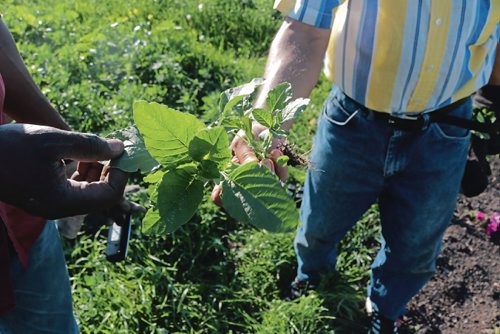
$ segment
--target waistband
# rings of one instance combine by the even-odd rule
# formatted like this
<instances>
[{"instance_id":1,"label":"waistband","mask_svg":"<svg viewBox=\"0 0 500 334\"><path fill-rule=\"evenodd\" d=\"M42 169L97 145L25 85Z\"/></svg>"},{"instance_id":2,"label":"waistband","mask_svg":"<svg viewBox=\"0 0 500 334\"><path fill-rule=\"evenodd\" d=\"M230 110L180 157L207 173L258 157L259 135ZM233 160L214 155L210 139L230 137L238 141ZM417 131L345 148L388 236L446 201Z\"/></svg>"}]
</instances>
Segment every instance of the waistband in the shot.
<instances>
[{"instance_id":1,"label":"waistband","mask_svg":"<svg viewBox=\"0 0 500 334\"><path fill-rule=\"evenodd\" d=\"M368 113L367 118L384 122L386 124L390 127L396 130L407 131L417 131L425 129L429 124L434 122L439 123L443 123L453 125L471 130L487 133L494 134L500 131L499 127L497 123L481 123L467 119L446 114L459 107L470 99L470 97L466 97L456 101L442 108L429 112L416 115L400 115L396 116L386 112L375 111L367 108L346 95L346 98L360 109Z\"/></svg>"}]
</instances>

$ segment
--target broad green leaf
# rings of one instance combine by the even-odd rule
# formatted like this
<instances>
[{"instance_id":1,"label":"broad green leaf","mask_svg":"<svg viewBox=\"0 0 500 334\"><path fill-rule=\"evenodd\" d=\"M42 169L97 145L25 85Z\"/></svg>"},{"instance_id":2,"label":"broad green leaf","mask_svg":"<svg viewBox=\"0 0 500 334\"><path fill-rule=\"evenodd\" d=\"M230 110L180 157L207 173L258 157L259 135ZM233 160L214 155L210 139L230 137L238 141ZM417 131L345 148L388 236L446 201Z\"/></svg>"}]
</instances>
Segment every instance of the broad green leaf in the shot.
<instances>
[{"instance_id":1,"label":"broad green leaf","mask_svg":"<svg viewBox=\"0 0 500 334\"><path fill-rule=\"evenodd\" d=\"M160 218L156 223L145 228L148 233L163 234L172 232L190 220L195 213L203 197L203 185L202 181L198 180L192 170L191 165L187 168L183 167L167 172L158 186L158 196L156 205Z\"/></svg>"},{"instance_id":2,"label":"broad green leaf","mask_svg":"<svg viewBox=\"0 0 500 334\"><path fill-rule=\"evenodd\" d=\"M220 117L226 117L231 112L232 108L243 100L246 96L247 95L239 95L234 97L225 104L221 114L222 116ZM222 97L221 100L222 102Z\"/></svg>"},{"instance_id":3,"label":"broad green leaf","mask_svg":"<svg viewBox=\"0 0 500 334\"><path fill-rule=\"evenodd\" d=\"M280 128L278 129L270 129L269 131L273 138L281 137L286 138L288 134L288 131L284 130Z\"/></svg>"},{"instance_id":4,"label":"broad green leaf","mask_svg":"<svg viewBox=\"0 0 500 334\"><path fill-rule=\"evenodd\" d=\"M224 128L226 132L229 132L233 130L237 130L241 129L241 116L230 116L225 118L218 124Z\"/></svg>"},{"instance_id":5,"label":"broad green leaf","mask_svg":"<svg viewBox=\"0 0 500 334\"><path fill-rule=\"evenodd\" d=\"M143 219L142 223L144 232L149 232L152 227L157 225L160 222L161 218L160 216L157 208L150 208Z\"/></svg>"},{"instance_id":6,"label":"broad green leaf","mask_svg":"<svg viewBox=\"0 0 500 334\"><path fill-rule=\"evenodd\" d=\"M231 162L226 167L223 172L227 175L232 173L242 165Z\"/></svg>"},{"instance_id":7,"label":"broad green leaf","mask_svg":"<svg viewBox=\"0 0 500 334\"><path fill-rule=\"evenodd\" d=\"M158 193L158 187L166 171L162 170L158 170L148 175L143 178L143 181L148 184L148 187L146 188L146 192L149 197L150 202L154 205L156 205L157 201Z\"/></svg>"},{"instance_id":8,"label":"broad green leaf","mask_svg":"<svg viewBox=\"0 0 500 334\"><path fill-rule=\"evenodd\" d=\"M157 190L159 183L157 184L150 184L146 189L146 194L147 194L152 205L156 205L158 195Z\"/></svg>"},{"instance_id":9,"label":"broad green leaf","mask_svg":"<svg viewBox=\"0 0 500 334\"><path fill-rule=\"evenodd\" d=\"M200 162L200 170L199 175L204 178L207 179L215 179L220 177L220 170L225 169L223 168L227 165L226 164L219 166L214 162L210 160L205 160Z\"/></svg>"},{"instance_id":10,"label":"broad green leaf","mask_svg":"<svg viewBox=\"0 0 500 334\"><path fill-rule=\"evenodd\" d=\"M292 95L292 89L290 84L286 82L280 84L275 87L269 92L266 100L266 104L270 113L274 114L278 110L283 110L285 107L287 102L291 99Z\"/></svg>"},{"instance_id":11,"label":"broad green leaf","mask_svg":"<svg viewBox=\"0 0 500 334\"><path fill-rule=\"evenodd\" d=\"M222 183L222 193L221 197L224 207L232 217L241 221L249 223L259 228L263 228L272 232L283 232L290 231L296 228L299 220L298 213L295 204L286 192L275 175L265 167L255 163L249 163L239 167L228 175L225 175L225 179Z\"/></svg>"},{"instance_id":12,"label":"broad green leaf","mask_svg":"<svg viewBox=\"0 0 500 334\"><path fill-rule=\"evenodd\" d=\"M196 161L200 162L209 160L214 162L222 168L231 158L231 153L229 147L229 138L224 128L220 127L210 128L200 130L191 141L189 145L189 155Z\"/></svg>"},{"instance_id":13,"label":"broad green leaf","mask_svg":"<svg viewBox=\"0 0 500 334\"><path fill-rule=\"evenodd\" d=\"M248 116L241 116L233 117L235 116L231 116L229 117L224 119L222 123L220 124L225 130L228 133L234 132L234 134L238 130L243 129L247 132L245 129L250 129L251 131L252 119ZM249 124L250 126L247 125Z\"/></svg>"},{"instance_id":14,"label":"broad green leaf","mask_svg":"<svg viewBox=\"0 0 500 334\"><path fill-rule=\"evenodd\" d=\"M285 123L285 122L297 119L300 115L306 108L309 103L310 99L299 98L287 104L281 113L281 124Z\"/></svg>"},{"instance_id":15,"label":"broad green leaf","mask_svg":"<svg viewBox=\"0 0 500 334\"><path fill-rule=\"evenodd\" d=\"M140 132L143 137L147 148L153 157L162 165L169 168L190 160L188 153L189 148L189 144L198 131L206 126L194 116L189 114L180 112L162 105L155 103L148 103L143 101L139 101L134 104L134 120Z\"/></svg>"},{"instance_id":16,"label":"broad green leaf","mask_svg":"<svg viewBox=\"0 0 500 334\"><path fill-rule=\"evenodd\" d=\"M231 112L230 114L237 115L240 117L243 115L249 115L253 107L253 105L251 96L246 96L238 103L232 107Z\"/></svg>"},{"instance_id":17,"label":"broad green leaf","mask_svg":"<svg viewBox=\"0 0 500 334\"><path fill-rule=\"evenodd\" d=\"M220 97L219 104L219 112L223 115L227 114L235 105L242 101L244 97L249 95L253 93L258 86L262 85L264 79L253 79L251 82L234 88L229 89L223 92Z\"/></svg>"},{"instance_id":18,"label":"broad green leaf","mask_svg":"<svg viewBox=\"0 0 500 334\"><path fill-rule=\"evenodd\" d=\"M152 184L159 183L165 173L166 172L162 170L158 170L154 172L149 174L143 178L143 181L147 183Z\"/></svg>"},{"instance_id":19,"label":"broad green leaf","mask_svg":"<svg viewBox=\"0 0 500 334\"><path fill-rule=\"evenodd\" d=\"M135 172L139 170L143 173L149 173L155 168L159 166L158 162L154 159L145 147L144 140L135 127L129 127L110 134L108 137L122 140L125 147L124 153L118 158L111 161L111 166L116 167L127 172Z\"/></svg>"},{"instance_id":20,"label":"broad green leaf","mask_svg":"<svg viewBox=\"0 0 500 334\"><path fill-rule=\"evenodd\" d=\"M257 108L252 111L252 114L255 120L261 124L269 128L273 127L274 124L273 119L273 115L269 111L259 108Z\"/></svg>"}]
</instances>

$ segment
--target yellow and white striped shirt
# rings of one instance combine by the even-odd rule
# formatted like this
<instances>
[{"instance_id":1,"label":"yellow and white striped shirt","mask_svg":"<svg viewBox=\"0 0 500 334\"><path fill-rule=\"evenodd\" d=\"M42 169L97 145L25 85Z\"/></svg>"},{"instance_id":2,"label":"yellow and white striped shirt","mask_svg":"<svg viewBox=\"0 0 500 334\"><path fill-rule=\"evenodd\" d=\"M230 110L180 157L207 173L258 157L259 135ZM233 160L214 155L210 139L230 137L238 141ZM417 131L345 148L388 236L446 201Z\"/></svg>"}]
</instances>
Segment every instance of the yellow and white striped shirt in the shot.
<instances>
[{"instance_id":1,"label":"yellow and white striped shirt","mask_svg":"<svg viewBox=\"0 0 500 334\"><path fill-rule=\"evenodd\" d=\"M318 27L332 30L325 61L325 73L330 80L335 83L351 98L373 110L390 112L395 114L424 112L437 109L469 95L487 83L494 63L496 47L500 39L500 0L275 0L275 8L291 18Z\"/></svg>"}]
</instances>

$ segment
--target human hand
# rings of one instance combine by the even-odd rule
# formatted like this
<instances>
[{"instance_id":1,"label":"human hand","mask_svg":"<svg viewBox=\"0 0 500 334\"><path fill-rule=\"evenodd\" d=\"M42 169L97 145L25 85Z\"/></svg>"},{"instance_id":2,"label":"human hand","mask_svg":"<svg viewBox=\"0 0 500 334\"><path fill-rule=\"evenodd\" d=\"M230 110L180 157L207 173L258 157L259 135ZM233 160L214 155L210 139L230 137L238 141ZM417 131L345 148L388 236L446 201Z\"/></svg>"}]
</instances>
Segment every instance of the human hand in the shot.
<instances>
[{"instance_id":1,"label":"human hand","mask_svg":"<svg viewBox=\"0 0 500 334\"><path fill-rule=\"evenodd\" d=\"M242 165L251 162L259 162L260 164L265 166L278 176L283 183L288 177L288 167L278 165L277 160L279 157L284 155L282 151L278 148L283 144L283 140L279 138L273 138L272 145L269 153L269 157L264 158L260 162L252 148L248 145L244 131L240 130L234 138L230 146L233 153L232 163L240 164ZM252 131L255 138L263 138L269 134L269 130L265 127L259 124L254 124ZM217 205L222 206L222 204L220 196L222 189L221 185L216 185L212 191L211 198Z\"/></svg>"},{"instance_id":2,"label":"human hand","mask_svg":"<svg viewBox=\"0 0 500 334\"><path fill-rule=\"evenodd\" d=\"M85 230L95 232L105 225L110 226L115 222L119 224L126 221L126 217L132 214L140 212L145 213L147 210L141 205L122 197L122 199L116 204L110 208L102 211L89 213L88 215L80 215L67 217L56 220L60 234L69 239L75 239L77 236L83 224L87 225ZM140 187L136 185L132 185L125 188L124 194L136 192L140 190Z\"/></svg>"},{"instance_id":3,"label":"human hand","mask_svg":"<svg viewBox=\"0 0 500 334\"><path fill-rule=\"evenodd\" d=\"M127 216L132 214L139 213L146 213L147 209L143 206L135 202L129 200L124 196L118 203L108 209L101 212L91 214L86 217L88 221L95 226L100 221L100 226L105 225L110 225L114 222L117 222L121 226L120 222L123 222ZM130 194L136 192L140 190L140 186L136 185L131 185L126 187L124 191L124 195Z\"/></svg>"},{"instance_id":4,"label":"human hand","mask_svg":"<svg viewBox=\"0 0 500 334\"><path fill-rule=\"evenodd\" d=\"M120 201L127 181L127 174L117 169L109 169L105 175L101 174L98 181L89 169L82 180L66 178L66 167L62 159L72 159L85 162L108 160L120 156L123 151L123 143L117 139L106 140L93 135L60 130L50 127L25 124L10 124L0 126L0 155L2 162L0 169L0 200L23 209L30 213L49 218L57 218L102 210L112 206Z\"/></svg>"},{"instance_id":5,"label":"human hand","mask_svg":"<svg viewBox=\"0 0 500 334\"><path fill-rule=\"evenodd\" d=\"M76 167L73 173L71 173L70 179L81 182L83 181L88 182L103 181L107 175L109 171L109 166L105 166L101 163L96 161L93 162L81 161L76 162Z\"/></svg>"},{"instance_id":6,"label":"human hand","mask_svg":"<svg viewBox=\"0 0 500 334\"><path fill-rule=\"evenodd\" d=\"M479 108L485 108L495 112L496 115L500 115L500 85L496 85L488 84L480 89L474 94L473 98L475 106Z\"/></svg>"}]
</instances>

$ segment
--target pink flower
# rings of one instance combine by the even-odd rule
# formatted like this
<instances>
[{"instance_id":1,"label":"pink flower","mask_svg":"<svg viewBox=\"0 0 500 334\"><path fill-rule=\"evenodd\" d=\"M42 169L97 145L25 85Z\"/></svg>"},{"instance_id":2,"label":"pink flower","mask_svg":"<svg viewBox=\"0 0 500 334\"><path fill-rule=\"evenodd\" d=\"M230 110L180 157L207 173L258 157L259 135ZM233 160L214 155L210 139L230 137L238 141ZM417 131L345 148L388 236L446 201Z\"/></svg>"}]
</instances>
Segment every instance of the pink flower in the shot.
<instances>
[{"instance_id":1,"label":"pink flower","mask_svg":"<svg viewBox=\"0 0 500 334\"><path fill-rule=\"evenodd\" d=\"M485 213L480 211L478 211L476 215L476 220L480 221L481 222L486 221L487 219L487 217Z\"/></svg>"},{"instance_id":2,"label":"pink flower","mask_svg":"<svg viewBox=\"0 0 500 334\"><path fill-rule=\"evenodd\" d=\"M490 217L490 223L494 223L498 225L500 225L500 213L496 212L493 212Z\"/></svg>"},{"instance_id":3,"label":"pink flower","mask_svg":"<svg viewBox=\"0 0 500 334\"><path fill-rule=\"evenodd\" d=\"M500 213L496 212L495 212L491 214L489 221L486 228L486 232L488 235L492 235L494 233L498 231L500 224Z\"/></svg>"}]
</instances>

